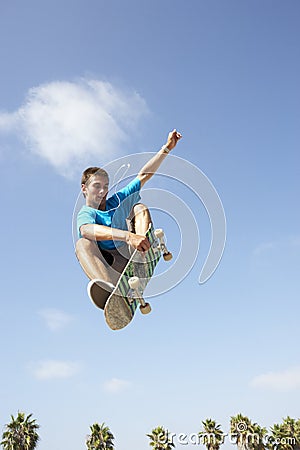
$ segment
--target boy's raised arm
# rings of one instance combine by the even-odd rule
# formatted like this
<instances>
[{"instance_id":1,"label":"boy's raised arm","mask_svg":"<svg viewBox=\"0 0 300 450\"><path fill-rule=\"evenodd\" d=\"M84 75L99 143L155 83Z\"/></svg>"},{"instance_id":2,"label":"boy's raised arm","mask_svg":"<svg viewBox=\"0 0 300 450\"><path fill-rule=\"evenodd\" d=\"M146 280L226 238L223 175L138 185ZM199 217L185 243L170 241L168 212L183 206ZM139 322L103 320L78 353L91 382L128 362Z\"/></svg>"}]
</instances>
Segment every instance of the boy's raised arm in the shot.
<instances>
[{"instance_id":1,"label":"boy's raised arm","mask_svg":"<svg viewBox=\"0 0 300 450\"><path fill-rule=\"evenodd\" d=\"M182 135L175 129L169 133L166 144L162 146L162 147L142 168L138 174L137 178L138 177L140 181L142 186L152 177L166 157L171 150L176 146L178 141L182 138Z\"/></svg>"}]
</instances>

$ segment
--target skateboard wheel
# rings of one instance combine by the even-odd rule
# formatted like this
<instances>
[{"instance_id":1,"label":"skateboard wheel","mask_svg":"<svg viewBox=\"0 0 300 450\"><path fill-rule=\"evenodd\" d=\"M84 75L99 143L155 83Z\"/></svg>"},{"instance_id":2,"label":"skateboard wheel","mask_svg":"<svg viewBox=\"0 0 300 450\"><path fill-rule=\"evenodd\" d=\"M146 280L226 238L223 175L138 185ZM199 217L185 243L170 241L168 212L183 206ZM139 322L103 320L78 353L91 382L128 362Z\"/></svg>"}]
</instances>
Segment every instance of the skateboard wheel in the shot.
<instances>
[{"instance_id":1,"label":"skateboard wheel","mask_svg":"<svg viewBox=\"0 0 300 450\"><path fill-rule=\"evenodd\" d=\"M154 232L154 233L156 237L156 238L160 239L163 238L164 234L164 231L161 229L156 229Z\"/></svg>"},{"instance_id":2,"label":"skateboard wheel","mask_svg":"<svg viewBox=\"0 0 300 450\"><path fill-rule=\"evenodd\" d=\"M151 311L151 307L149 303L145 303L144 305L140 305L140 310L142 314L149 314Z\"/></svg>"},{"instance_id":3,"label":"skateboard wheel","mask_svg":"<svg viewBox=\"0 0 300 450\"><path fill-rule=\"evenodd\" d=\"M131 277L128 281L129 287L134 290L136 290L138 288L139 284L139 278L135 276L136 277Z\"/></svg>"},{"instance_id":4,"label":"skateboard wheel","mask_svg":"<svg viewBox=\"0 0 300 450\"><path fill-rule=\"evenodd\" d=\"M169 253L165 253L163 256L164 260L166 261L170 261L173 257L172 253L168 252Z\"/></svg>"}]
</instances>

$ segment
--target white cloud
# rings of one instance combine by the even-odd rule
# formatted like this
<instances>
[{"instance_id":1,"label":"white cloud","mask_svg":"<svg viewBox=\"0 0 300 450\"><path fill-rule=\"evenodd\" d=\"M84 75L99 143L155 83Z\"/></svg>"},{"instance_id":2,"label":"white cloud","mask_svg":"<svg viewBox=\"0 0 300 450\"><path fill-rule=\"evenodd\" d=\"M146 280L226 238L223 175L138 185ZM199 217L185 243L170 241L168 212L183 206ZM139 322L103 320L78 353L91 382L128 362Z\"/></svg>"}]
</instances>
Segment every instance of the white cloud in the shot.
<instances>
[{"instance_id":1,"label":"white cloud","mask_svg":"<svg viewBox=\"0 0 300 450\"><path fill-rule=\"evenodd\" d=\"M253 254L257 256L264 254L266 252L268 252L273 250L279 245L274 242L268 242L260 244L254 249Z\"/></svg>"},{"instance_id":2,"label":"white cloud","mask_svg":"<svg viewBox=\"0 0 300 450\"><path fill-rule=\"evenodd\" d=\"M148 111L146 104L142 97L134 92L123 92L109 83L100 80L82 79L78 82L58 81L38 86L29 90L24 104L16 111L12 113L0 112L0 131L14 131L21 134L31 153L39 156L48 162L62 175L71 176L78 170L89 164L98 165L113 159L120 151L122 144L128 140L128 132L132 133L137 125L139 118Z\"/></svg>"},{"instance_id":3,"label":"white cloud","mask_svg":"<svg viewBox=\"0 0 300 450\"><path fill-rule=\"evenodd\" d=\"M0 112L0 131L4 131L9 132L11 131L17 126L19 117L18 116L18 112L14 113L12 113Z\"/></svg>"},{"instance_id":4,"label":"white cloud","mask_svg":"<svg viewBox=\"0 0 300 450\"><path fill-rule=\"evenodd\" d=\"M257 388L265 388L273 390L277 390L286 391L291 390L300 389L300 367L295 367L279 372L271 372L257 376L250 383L252 387Z\"/></svg>"},{"instance_id":5,"label":"white cloud","mask_svg":"<svg viewBox=\"0 0 300 450\"><path fill-rule=\"evenodd\" d=\"M48 308L40 311L39 314L45 321L47 327L52 331L56 331L61 329L68 325L73 319L73 317L60 310Z\"/></svg>"},{"instance_id":6,"label":"white cloud","mask_svg":"<svg viewBox=\"0 0 300 450\"><path fill-rule=\"evenodd\" d=\"M67 361L50 360L41 361L36 363L32 365L32 370L34 377L40 380L60 379L64 379L69 378L73 376L78 372L80 368L78 363Z\"/></svg>"},{"instance_id":7,"label":"white cloud","mask_svg":"<svg viewBox=\"0 0 300 450\"><path fill-rule=\"evenodd\" d=\"M105 383L104 382L104 387L105 391L112 393L118 393L127 389L130 387L130 383L128 381L116 378L113 378Z\"/></svg>"},{"instance_id":8,"label":"white cloud","mask_svg":"<svg viewBox=\"0 0 300 450\"><path fill-rule=\"evenodd\" d=\"M256 256L269 255L273 252L280 251L280 252L292 250L297 250L300 245L300 236L290 236L286 237L283 237L280 239L276 241L272 241L266 242L260 244L253 250L253 254Z\"/></svg>"}]
</instances>

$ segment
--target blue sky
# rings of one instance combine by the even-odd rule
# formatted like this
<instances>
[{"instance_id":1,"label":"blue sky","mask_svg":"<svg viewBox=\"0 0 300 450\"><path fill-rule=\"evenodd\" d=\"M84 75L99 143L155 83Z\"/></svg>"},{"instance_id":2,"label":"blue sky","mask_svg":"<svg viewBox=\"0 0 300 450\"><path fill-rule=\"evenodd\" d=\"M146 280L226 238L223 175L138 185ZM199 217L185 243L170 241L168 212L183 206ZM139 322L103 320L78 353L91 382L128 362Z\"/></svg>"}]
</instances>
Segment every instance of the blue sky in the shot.
<instances>
[{"instance_id":1,"label":"blue sky","mask_svg":"<svg viewBox=\"0 0 300 450\"><path fill-rule=\"evenodd\" d=\"M2 359L0 398L0 423L2 428L18 410L33 414L41 425L42 450L81 449L92 422L105 422L116 436L116 447L137 450L148 447L146 433L159 424L178 434L199 432L201 420L211 416L228 432L230 416L241 412L267 428L287 415L297 418L300 392L299 325L299 227L300 59L299 2L272 0L131 1L19 1L1 2L0 27L0 100L0 161L3 186L1 231L2 237L1 327ZM85 292L87 281L74 256L72 217L79 193L80 172L88 165L101 165L128 155L158 150L174 126L184 135L174 154L201 169L219 193L226 215L227 239L222 262L207 283L198 285L198 277L210 247L211 229L204 206L188 187L161 175L150 181L149 188L168 190L181 199L191 211L201 237L197 261L180 284L152 301L153 313L143 319L139 314L128 328L115 334L106 327L102 313L93 307ZM173 219L166 213L153 211L156 226L164 226L175 257L180 259L180 222L182 215L179 207ZM168 174L167 159L162 169ZM139 155L128 159L139 162ZM163 261L158 271L166 270Z\"/></svg>"}]
</instances>

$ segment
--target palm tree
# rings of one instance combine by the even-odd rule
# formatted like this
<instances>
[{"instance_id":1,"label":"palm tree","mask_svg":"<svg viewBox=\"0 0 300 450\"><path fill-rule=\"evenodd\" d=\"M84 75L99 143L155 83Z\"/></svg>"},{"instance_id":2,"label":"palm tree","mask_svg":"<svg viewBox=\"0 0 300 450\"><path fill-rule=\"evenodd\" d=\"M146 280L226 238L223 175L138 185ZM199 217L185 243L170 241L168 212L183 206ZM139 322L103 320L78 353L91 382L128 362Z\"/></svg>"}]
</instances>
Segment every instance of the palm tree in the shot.
<instances>
[{"instance_id":1,"label":"palm tree","mask_svg":"<svg viewBox=\"0 0 300 450\"><path fill-rule=\"evenodd\" d=\"M162 426L158 426L157 428L153 429L151 434L147 434L147 435L150 439L150 446L153 447L153 450L170 450L175 447L174 443L172 441L169 436L169 431L164 429Z\"/></svg>"},{"instance_id":2,"label":"palm tree","mask_svg":"<svg viewBox=\"0 0 300 450\"><path fill-rule=\"evenodd\" d=\"M98 423L94 423L91 427L90 425L91 434L87 436L86 445L88 450L114 450L114 446L113 441L114 441L114 437L109 428L103 423L100 426Z\"/></svg>"},{"instance_id":3,"label":"palm tree","mask_svg":"<svg viewBox=\"0 0 300 450\"><path fill-rule=\"evenodd\" d=\"M271 429L271 435L269 441L271 449L282 450L300 450L300 420L295 420L288 416L284 419L282 424L275 424Z\"/></svg>"},{"instance_id":4,"label":"palm tree","mask_svg":"<svg viewBox=\"0 0 300 450\"><path fill-rule=\"evenodd\" d=\"M249 450L251 447L251 437L254 433L254 429L253 425L251 421L248 417L244 416L241 414L237 414L236 416L232 416L230 422L230 429L231 439L233 439L237 445L238 450ZM248 441L250 436L250 442Z\"/></svg>"},{"instance_id":5,"label":"palm tree","mask_svg":"<svg viewBox=\"0 0 300 450\"><path fill-rule=\"evenodd\" d=\"M252 424L252 432L251 439L248 440L248 444L251 449L254 450L266 450L268 446L266 441L265 440L267 436L267 429L264 427L262 427L256 423Z\"/></svg>"},{"instance_id":6,"label":"palm tree","mask_svg":"<svg viewBox=\"0 0 300 450\"><path fill-rule=\"evenodd\" d=\"M23 413L19 412L16 418L11 414L11 422L5 425L5 431L3 432L1 445L2 445L4 450L33 450L35 449L40 438L37 432L39 425L37 424L35 419L31 419L32 413L27 416Z\"/></svg>"},{"instance_id":7,"label":"palm tree","mask_svg":"<svg viewBox=\"0 0 300 450\"><path fill-rule=\"evenodd\" d=\"M224 442L225 433L221 430L219 423L218 426L215 421L211 419L207 419L204 421L202 421L203 429L203 431L200 431L198 434L202 441L201 443L205 445L207 448L207 450L219 450L220 447Z\"/></svg>"}]
</instances>

